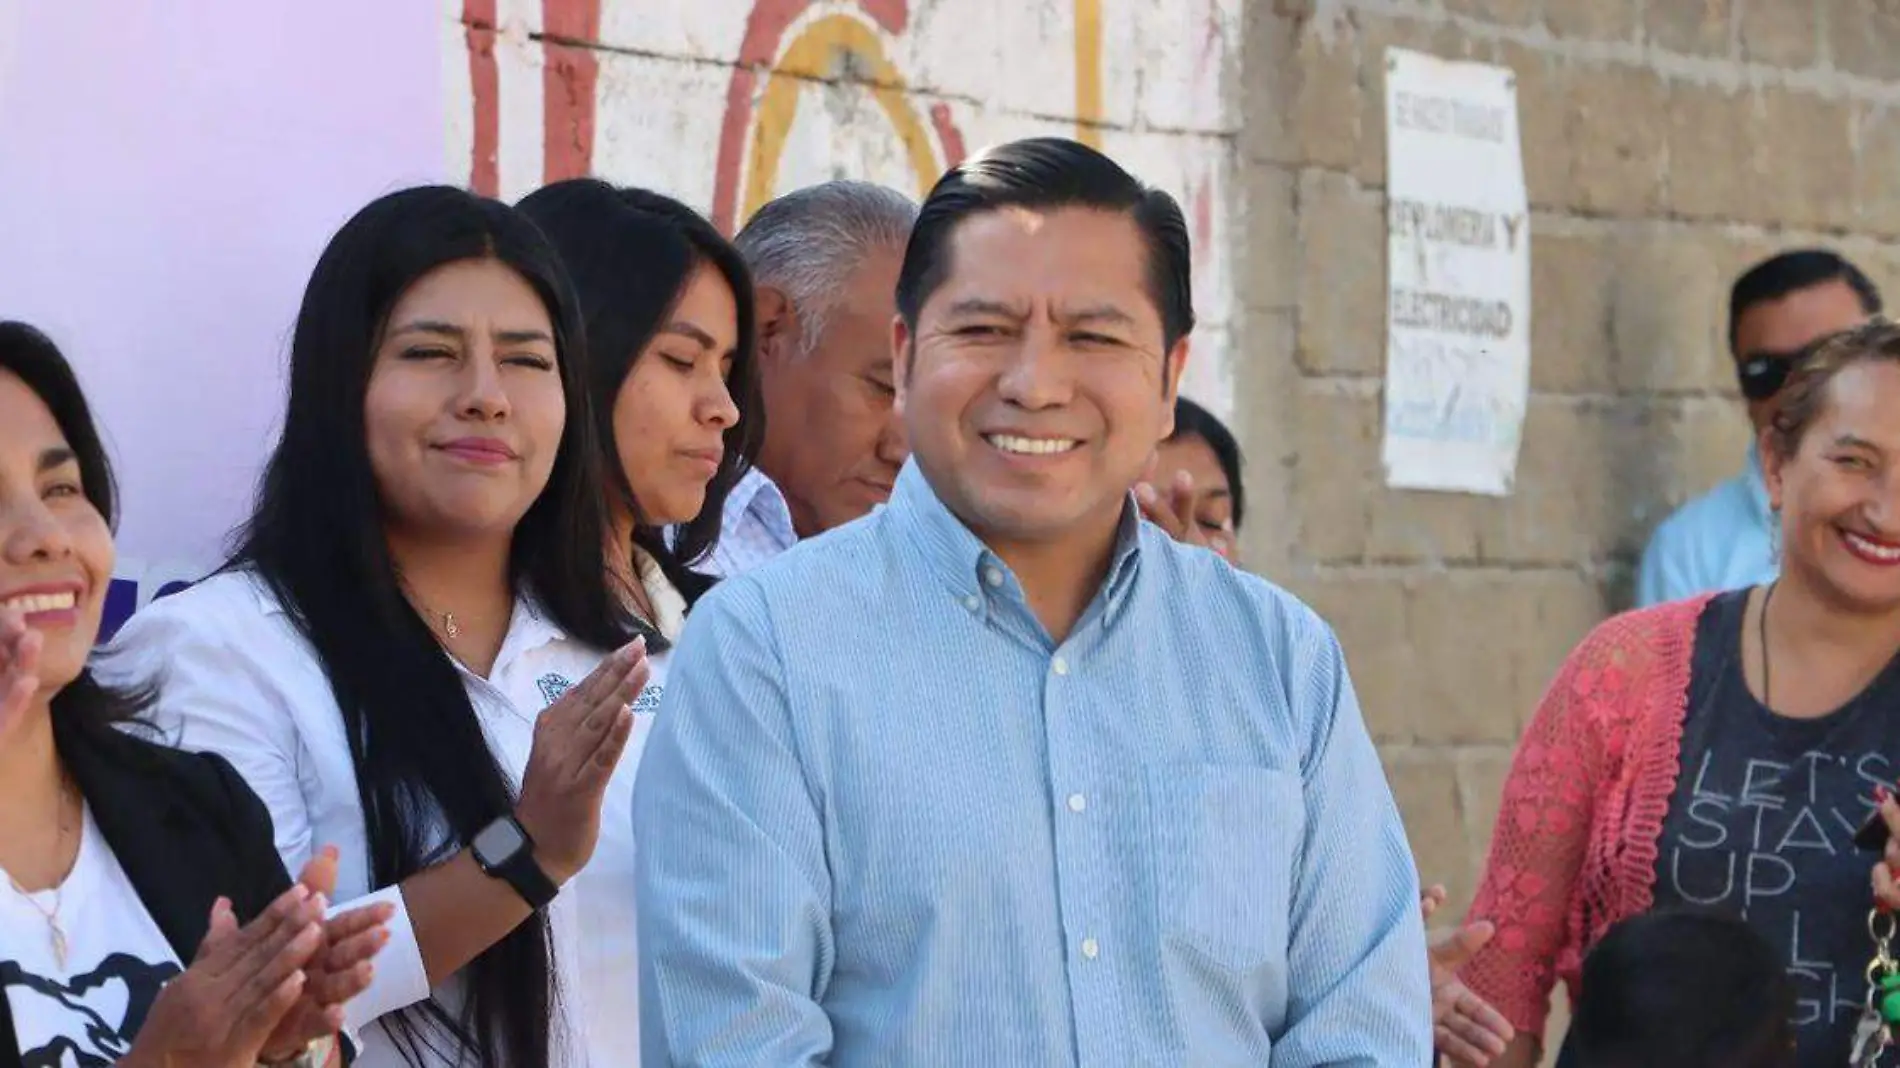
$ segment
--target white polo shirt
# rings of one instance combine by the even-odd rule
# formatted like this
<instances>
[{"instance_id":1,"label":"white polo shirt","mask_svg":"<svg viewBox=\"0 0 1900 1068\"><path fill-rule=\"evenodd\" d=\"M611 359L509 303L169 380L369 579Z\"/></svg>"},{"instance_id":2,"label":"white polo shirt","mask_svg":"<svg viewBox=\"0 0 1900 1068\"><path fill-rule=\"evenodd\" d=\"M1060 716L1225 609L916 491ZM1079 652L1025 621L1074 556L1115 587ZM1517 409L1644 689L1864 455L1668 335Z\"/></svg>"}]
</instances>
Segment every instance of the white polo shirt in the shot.
<instances>
[{"instance_id":1,"label":"white polo shirt","mask_svg":"<svg viewBox=\"0 0 1900 1068\"><path fill-rule=\"evenodd\" d=\"M348 1007L348 1028L359 1037L358 1068L401 1068L405 1063L377 1019L431 995L413 926L396 887L373 890L359 790L338 704L314 652L268 587L250 574L228 572L154 603L128 621L99 665L102 677L130 682L156 678L161 692L152 716L173 744L188 750L217 752L233 764L271 811L279 853L292 876L325 844L339 847L338 909L377 899L396 903L388 944L376 957L374 983ZM636 1016L638 973L632 881L601 875L632 866L630 836L603 834L590 865L548 907L564 1011L554 1039L556 1065L593 1068L638 1064L638 1045L623 1046L622 1018ZM547 705L585 678L605 653L568 638L527 599L519 600L489 678L461 670L471 705L503 770L517 786L530 753L535 719ZM657 702L657 689L637 702L634 735L608 790L608 808L626 808ZM451 1013L460 1009L461 982L455 978L433 992ZM615 952L584 951L582 933L617 948ZM653 657L653 686L663 686L666 656ZM616 1020L597 1037L593 1020Z\"/></svg>"}]
</instances>

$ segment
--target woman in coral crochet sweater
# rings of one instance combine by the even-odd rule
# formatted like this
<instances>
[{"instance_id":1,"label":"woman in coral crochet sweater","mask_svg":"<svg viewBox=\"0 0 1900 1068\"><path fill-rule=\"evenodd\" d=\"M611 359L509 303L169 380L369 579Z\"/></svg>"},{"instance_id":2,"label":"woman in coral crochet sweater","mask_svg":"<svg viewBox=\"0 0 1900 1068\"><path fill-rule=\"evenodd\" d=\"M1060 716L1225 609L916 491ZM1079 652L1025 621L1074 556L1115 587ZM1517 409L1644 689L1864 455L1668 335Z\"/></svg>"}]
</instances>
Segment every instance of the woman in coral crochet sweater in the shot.
<instances>
[{"instance_id":1,"label":"woman in coral crochet sweater","mask_svg":"<svg viewBox=\"0 0 1900 1068\"><path fill-rule=\"evenodd\" d=\"M1460 973L1469 986L1510 1019L1518 1035L1493 1068L1523 1068L1536 1062L1553 984L1561 979L1575 996L1582 956L1613 923L1657 905L1707 904L1740 913L1788 959L1799 997L1795 1020L1802 1066L1842 1066L1864 996L1874 855L1856 850L1851 837L1900 770L1900 325L1878 319L1828 340L1795 373L1761 448L1769 495L1781 521L1782 577L1772 585L1676 602L1614 617L1587 636L1561 667L1515 753L1486 869L1470 918L1495 923L1497 934Z\"/></svg>"}]
</instances>

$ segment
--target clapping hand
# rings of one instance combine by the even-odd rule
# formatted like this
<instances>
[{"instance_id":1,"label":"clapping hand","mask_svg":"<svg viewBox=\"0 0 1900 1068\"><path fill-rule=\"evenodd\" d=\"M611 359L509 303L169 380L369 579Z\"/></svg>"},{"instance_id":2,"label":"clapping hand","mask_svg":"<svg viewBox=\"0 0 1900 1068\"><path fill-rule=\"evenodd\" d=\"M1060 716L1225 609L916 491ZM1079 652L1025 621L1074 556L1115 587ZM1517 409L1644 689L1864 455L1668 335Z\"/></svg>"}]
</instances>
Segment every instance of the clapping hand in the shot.
<instances>
[{"instance_id":1,"label":"clapping hand","mask_svg":"<svg viewBox=\"0 0 1900 1068\"><path fill-rule=\"evenodd\" d=\"M189 968L162 987L120 1068L251 1068L257 1063L267 1040L301 997L309 981L305 969L323 942L321 909L315 897L303 886L292 886L254 921L240 927L228 899L218 898L211 911L207 933Z\"/></svg>"},{"instance_id":2,"label":"clapping hand","mask_svg":"<svg viewBox=\"0 0 1900 1068\"><path fill-rule=\"evenodd\" d=\"M1482 998L1470 990L1457 976L1457 971L1490 941L1496 931L1491 923L1480 921L1443 933L1432 939L1428 947L1433 1005L1435 1051L1471 1068L1483 1068L1495 1057L1503 1053L1516 1032L1507 1020ZM1448 896L1443 886L1435 885L1422 892L1420 906L1422 916L1427 922Z\"/></svg>"},{"instance_id":3,"label":"clapping hand","mask_svg":"<svg viewBox=\"0 0 1900 1068\"><path fill-rule=\"evenodd\" d=\"M373 977L372 957L389 941L384 925L394 915L394 904L382 902L332 916L323 923L321 943L304 969L306 978L300 997L275 1028L261 1051L266 1062L292 1059L311 1042L336 1034L342 1028L346 1003L367 989ZM304 867L297 882L322 908L334 893L339 857L334 847L324 848Z\"/></svg>"},{"instance_id":4,"label":"clapping hand","mask_svg":"<svg viewBox=\"0 0 1900 1068\"><path fill-rule=\"evenodd\" d=\"M42 643L40 632L27 627L23 614L16 611L0 609L0 744L21 721L39 692L38 661Z\"/></svg>"},{"instance_id":5,"label":"clapping hand","mask_svg":"<svg viewBox=\"0 0 1900 1068\"><path fill-rule=\"evenodd\" d=\"M1158 526L1171 537L1183 543L1208 548L1227 559L1232 559L1233 531L1226 528L1211 532L1194 518L1194 484L1191 474L1178 470L1165 494L1148 480L1138 483L1135 488L1137 503L1144 517Z\"/></svg>"},{"instance_id":6,"label":"clapping hand","mask_svg":"<svg viewBox=\"0 0 1900 1068\"><path fill-rule=\"evenodd\" d=\"M651 674L643 638L638 638L602 661L586 679L541 713L535 724L531 751L523 777L515 816L535 843L535 860L556 884L563 883L585 866L597 843L605 789L631 736L633 724L631 704L645 686Z\"/></svg>"}]
</instances>

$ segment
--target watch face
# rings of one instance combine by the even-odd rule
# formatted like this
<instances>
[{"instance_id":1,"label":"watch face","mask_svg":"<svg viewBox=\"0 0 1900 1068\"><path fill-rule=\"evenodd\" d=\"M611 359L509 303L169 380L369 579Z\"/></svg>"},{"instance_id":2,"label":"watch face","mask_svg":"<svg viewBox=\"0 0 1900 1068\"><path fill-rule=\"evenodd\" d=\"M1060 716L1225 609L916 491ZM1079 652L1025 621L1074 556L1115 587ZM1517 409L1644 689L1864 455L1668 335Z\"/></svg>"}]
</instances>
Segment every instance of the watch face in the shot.
<instances>
[{"instance_id":1,"label":"watch face","mask_svg":"<svg viewBox=\"0 0 1900 1068\"><path fill-rule=\"evenodd\" d=\"M476 834L471 846L477 859L485 865L491 866L504 863L525 846L525 837L512 820L502 819L492 823Z\"/></svg>"}]
</instances>

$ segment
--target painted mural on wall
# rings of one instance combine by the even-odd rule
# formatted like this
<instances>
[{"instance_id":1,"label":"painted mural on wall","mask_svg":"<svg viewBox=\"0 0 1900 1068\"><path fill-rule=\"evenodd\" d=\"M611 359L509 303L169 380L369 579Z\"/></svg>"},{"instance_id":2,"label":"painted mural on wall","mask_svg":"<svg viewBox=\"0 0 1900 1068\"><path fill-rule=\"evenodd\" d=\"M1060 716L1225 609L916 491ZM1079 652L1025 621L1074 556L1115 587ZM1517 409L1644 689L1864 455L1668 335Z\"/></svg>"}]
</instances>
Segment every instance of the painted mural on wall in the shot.
<instances>
[{"instance_id":1,"label":"painted mural on wall","mask_svg":"<svg viewBox=\"0 0 1900 1068\"><path fill-rule=\"evenodd\" d=\"M985 144L1043 133L1066 133L1106 150L1143 178L1172 192L1187 211L1195 242L1197 332L1185 390L1232 414L1232 290L1227 243L1227 192L1238 118L1231 104L1242 0L700 0L687 4L654 4L645 0L443 0L446 169L451 178L511 201L549 180L587 174L663 190L705 211L728 233L777 193L834 177L867 178L921 197L944 169Z\"/></svg>"}]
</instances>

